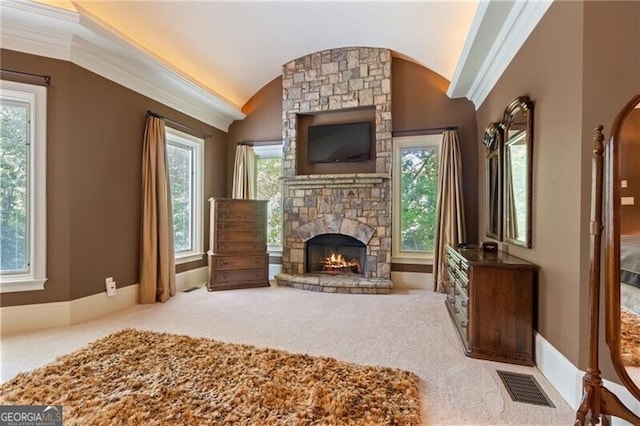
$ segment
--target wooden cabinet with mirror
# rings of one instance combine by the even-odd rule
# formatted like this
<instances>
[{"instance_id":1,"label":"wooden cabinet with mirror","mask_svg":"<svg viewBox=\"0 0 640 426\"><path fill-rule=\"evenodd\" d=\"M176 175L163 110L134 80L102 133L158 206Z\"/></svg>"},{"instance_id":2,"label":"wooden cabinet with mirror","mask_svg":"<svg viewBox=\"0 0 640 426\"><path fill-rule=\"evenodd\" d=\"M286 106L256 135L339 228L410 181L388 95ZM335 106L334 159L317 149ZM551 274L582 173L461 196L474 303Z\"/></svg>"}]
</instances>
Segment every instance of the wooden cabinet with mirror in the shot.
<instances>
[{"instance_id":1,"label":"wooden cabinet with mirror","mask_svg":"<svg viewBox=\"0 0 640 426\"><path fill-rule=\"evenodd\" d=\"M531 248L532 200L533 129L533 102L524 96L513 99L505 109L502 122L489 124L484 132L483 143L486 147L486 236L512 244L524 247Z\"/></svg>"},{"instance_id":2,"label":"wooden cabinet with mirror","mask_svg":"<svg viewBox=\"0 0 640 426\"><path fill-rule=\"evenodd\" d=\"M620 417L634 424L640 424L640 417L629 409L611 392L603 386L598 364L601 248L604 242L605 336L614 368L622 383L635 398L640 400L640 210L636 207L636 200L640 194L638 176L640 168L640 93L625 105L614 121L609 142L603 147L602 125L598 127L594 141L594 157L592 213L592 244L590 298L590 348L589 367L583 379L583 399L577 413L576 425L593 424L601 418L608 422L608 416ZM604 227L604 240L600 238Z\"/></svg>"}]
</instances>

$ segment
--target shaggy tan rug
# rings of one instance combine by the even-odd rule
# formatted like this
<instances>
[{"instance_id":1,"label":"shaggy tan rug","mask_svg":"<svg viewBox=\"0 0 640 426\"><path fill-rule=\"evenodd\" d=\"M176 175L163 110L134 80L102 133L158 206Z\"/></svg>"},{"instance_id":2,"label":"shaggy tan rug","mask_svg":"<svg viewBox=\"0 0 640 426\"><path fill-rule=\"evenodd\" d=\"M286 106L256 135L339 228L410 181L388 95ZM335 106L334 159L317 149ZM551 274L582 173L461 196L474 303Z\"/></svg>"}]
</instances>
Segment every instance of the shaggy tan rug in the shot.
<instances>
[{"instance_id":1,"label":"shaggy tan rug","mask_svg":"<svg viewBox=\"0 0 640 426\"><path fill-rule=\"evenodd\" d=\"M622 360L625 365L633 367L640 367L640 316L629 310L621 306L621 344Z\"/></svg>"},{"instance_id":2,"label":"shaggy tan rug","mask_svg":"<svg viewBox=\"0 0 640 426\"><path fill-rule=\"evenodd\" d=\"M85 348L64 356L45 366L26 373L21 373L1 386L0 404L14 404L63 405L64 425L159 424L178 425L228 424L293 425L319 424L326 425L348 424L359 425L420 425L420 410L418 378L415 374L397 369L356 365L325 357L316 357L245 345L223 343L209 339L126 329L94 342Z\"/></svg>"}]
</instances>

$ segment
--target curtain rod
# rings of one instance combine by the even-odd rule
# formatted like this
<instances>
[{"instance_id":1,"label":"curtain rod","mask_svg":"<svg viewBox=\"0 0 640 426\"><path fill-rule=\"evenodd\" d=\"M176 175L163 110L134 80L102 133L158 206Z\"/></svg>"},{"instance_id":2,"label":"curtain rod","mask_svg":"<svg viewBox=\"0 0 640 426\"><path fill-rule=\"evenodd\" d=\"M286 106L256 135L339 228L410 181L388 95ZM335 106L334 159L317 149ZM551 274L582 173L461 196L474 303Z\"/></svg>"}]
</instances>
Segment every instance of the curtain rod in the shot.
<instances>
[{"instance_id":1,"label":"curtain rod","mask_svg":"<svg viewBox=\"0 0 640 426\"><path fill-rule=\"evenodd\" d=\"M242 141L237 143L237 145L245 145L249 146L264 145L281 145L283 141L279 140L272 140L268 141Z\"/></svg>"},{"instance_id":2,"label":"curtain rod","mask_svg":"<svg viewBox=\"0 0 640 426\"><path fill-rule=\"evenodd\" d=\"M211 138L214 135L203 133L202 134L201 130L191 127L176 121L172 120L152 111L148 110L147 112L147 116L152 116L166 121L176 126L181 127L184 129L187 129L193 132L198 133L200 134L203 139Z\"/></svg>"},{"instance_id":3,"label":"curtain rod","mask_svg":"<svg viewBox=\"0 0 640 426\"><path fill-rule=\"evenodd\" d=\"M393 131L392 134L393 137L406 136L414 136L428 134L448 130L457 130L459 126L449 126L445 127L440 127L421 129L409 130L397 131Z\"/></svg>"},{"instance_id":4,"label":"curtain rod","mask_svg":"<svg viewBox=\"0 0 640 426\"><path fill-rule=\"evenodd\" d=\"M42 78L47 86L49 85L51 80L51 76L32 73L20 71L12 70L2 68L4 69L0 69L0 72L26 76L38 78Z\"/></svg>"}]
</instances>

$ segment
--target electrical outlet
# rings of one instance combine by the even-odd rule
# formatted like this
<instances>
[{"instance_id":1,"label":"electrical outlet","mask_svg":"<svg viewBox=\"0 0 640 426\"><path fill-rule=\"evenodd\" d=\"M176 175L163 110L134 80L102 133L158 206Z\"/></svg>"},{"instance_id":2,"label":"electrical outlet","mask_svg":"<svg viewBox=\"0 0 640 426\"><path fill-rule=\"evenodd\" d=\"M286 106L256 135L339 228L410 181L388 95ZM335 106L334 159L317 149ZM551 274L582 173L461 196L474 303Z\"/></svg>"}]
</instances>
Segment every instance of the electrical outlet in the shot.
<instances>
[{"instance_id":1,"label":"electrical outlet","mask_svg":"<svg viewBox=\"0 0 640 426\"><path fill-rule=\"evenodd\" d=\"M105 279L105 285L106 291L108 296L111 297L115 296L117 291L116 283L113 279L113 277L109 277Z\"/></svg>"},{"instance_id":2,"label":"electrical outlet","mask_svg":"<svg viewBox=\"0 0 640 426\"><path fill-rule=\"evenodd\" d=\"M621 205L634 205L634 197L621 197Z\"/></svg>"}]
</instances>

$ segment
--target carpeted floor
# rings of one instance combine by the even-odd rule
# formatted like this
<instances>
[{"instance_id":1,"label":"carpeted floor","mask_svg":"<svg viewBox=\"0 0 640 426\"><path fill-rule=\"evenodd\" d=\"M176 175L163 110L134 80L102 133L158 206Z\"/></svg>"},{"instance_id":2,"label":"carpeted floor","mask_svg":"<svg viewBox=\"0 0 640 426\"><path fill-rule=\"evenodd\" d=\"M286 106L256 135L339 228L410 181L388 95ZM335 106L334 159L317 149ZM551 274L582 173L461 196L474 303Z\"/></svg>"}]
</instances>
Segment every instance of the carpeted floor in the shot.
<instances>
[{"instance_id":1,"label":"carpeted floor","mask_svg":"<svg viewBox=\"0 0 640 426\"><path fill-rule=\"evenodd\" d=\"M391 295L357 295L318 293L281 287L262 288L209 293L204 289L178 294L166 303L136 306L112 315L67 327L3 336L0 348L0 372L4 383L20 372L27 372L51 362L57 357L79 349L96 340L125 328L210 338L218 341L250 345L331 358L361 365L375 365L411 371L419 377L420 406L422 425L570 425L575 421L575 413L537 368L474 359L464 356L458 337L445 306L445 295L423 290L395 290ZM513 402L496 370L533 375L557 408ZM138 409L144 411L144 404L140 403Z\"/></svg>"},{"instance_id":2,"label":"carpeted floor","mask_svg":"<svg viewBox=\"0 0 640 426\"><path fill-rule=\"evenodd\" d=\"M126 329L103 338L76 352L60 357L54 362L30 372L20 374L0 388L0 403L15 405L63 405L65 425L134 424L161 424L184 425L207 424L251 424L274 425L317 424L344 424L361 425L384 424L417 425L421 423L418 377L413 373L391 368L366 366L343 362L327 357L315 357L253 346L224 343L209 339Z\"/></svg>"},{"instance_id":3,"label":"carpeted floor","mask_svg":"<svg viewBox=\"0 0 640 426\"><path fill-rule=\"evenodd\" d=\"M636 367L640 367L640 316L629 310L621 306L621 350L623 363L627 366Z\"/></svg>"}]
</instances>

